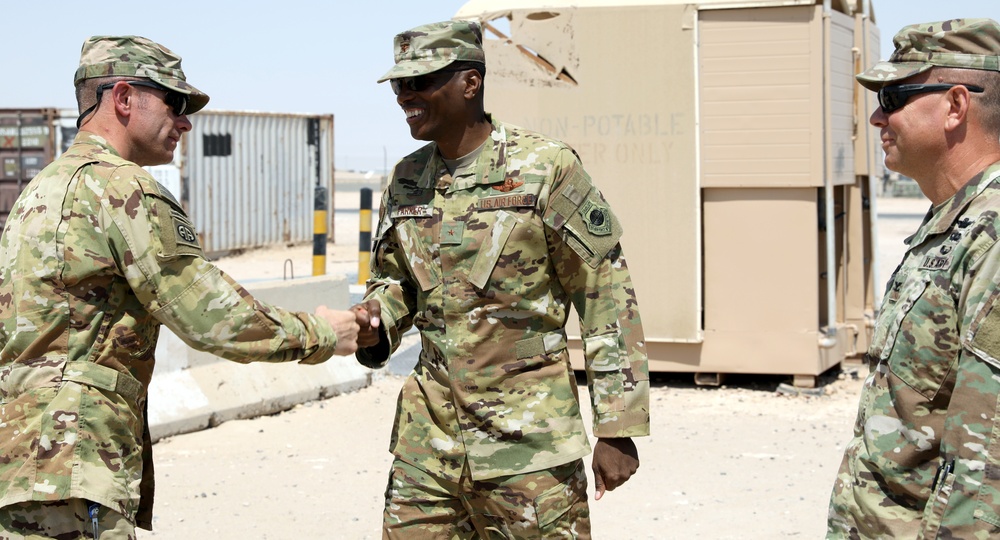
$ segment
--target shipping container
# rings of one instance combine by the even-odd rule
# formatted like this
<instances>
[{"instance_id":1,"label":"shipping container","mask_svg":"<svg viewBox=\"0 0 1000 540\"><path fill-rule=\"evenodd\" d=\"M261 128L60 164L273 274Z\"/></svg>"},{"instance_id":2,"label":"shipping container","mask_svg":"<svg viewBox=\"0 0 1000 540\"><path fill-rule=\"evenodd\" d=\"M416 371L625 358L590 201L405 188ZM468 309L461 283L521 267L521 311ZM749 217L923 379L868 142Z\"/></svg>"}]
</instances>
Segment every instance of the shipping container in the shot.
<instances>
[{"instance_id":1,"label":"shipping container","mask_svg":"<svg viewBox=\"0 0 1000 540\"><path fill-rule=\"evenodd\" d=\"M182 138L180 150L175 156L179 165L180 198L200 232L203 248L211 255L268 246L313 242L314 204L317 188L321 188L328 207L334 184L334 115L314 115L278 113L217 111L208 110L191 116L193 129ZM333 212L328 212L328 238L333 238Z\"/></svg>"},{"instance_id":2,"label":"shipping container","mask_svg":"<svg viewBox=\"0 0 1000 540\"><path fill-rule=\"evenodd\" d=\"M852 76L878 59L879 36L868 0L472 0L454 17L482 22L487 61L485 96L487 110L502 120L550 135L571 145L624 224L623 244L638 296L652 371L694 372L696 382L717 385L725 373L783 374L808 387L817 375L868 348L876 301L873 179L882 177L877 135L866 122L875 105L872 94L861 90ZM583 366L578 330L571 326L573 365Z\"/></svg>"},{"instance_id":3,"label":"shipping container","mask_svg":"<svg viewBox=\"0 0 1000 540\"><path fill-rule=\"evenodd\" d=\"M316 196L326 197L326 207L331 209L334 180L334 115L325 115L205 110L189 117L194 128L183 136L173 163L147 168L182 204L198 228L203 248L210 257L261 247L313 242L314 210ZM46 165L68 148L76 134L76 110L54 109L0 109L0 222L4 221L21 190ZM328 239L334 239L333 213L328 211Z\"/></svg>"},{"instance_id":4,"label":"shipping container","mask_svg":"<svg viewBox=\"0 0 1000 540\"><path fill-rule=\"evenodd\" d=\"M76 135L75 112L51 108L47 109L0 109L0 230L1 230L17 197L28 182L45 166L66 149Z\"/></svg>"}]
</instances>

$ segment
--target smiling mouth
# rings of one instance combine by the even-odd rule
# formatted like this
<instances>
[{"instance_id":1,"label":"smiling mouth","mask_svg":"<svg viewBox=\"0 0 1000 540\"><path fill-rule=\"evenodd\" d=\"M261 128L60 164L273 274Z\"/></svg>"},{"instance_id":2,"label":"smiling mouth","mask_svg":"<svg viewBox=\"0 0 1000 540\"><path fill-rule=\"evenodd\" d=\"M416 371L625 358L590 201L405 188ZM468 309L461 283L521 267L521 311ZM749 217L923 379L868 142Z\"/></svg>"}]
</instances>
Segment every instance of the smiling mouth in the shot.
<instances>
[{"instance_id":1,"label":"smiling mouth","mask_svg":"<svg viewBox=\"0 0 1000 540\"><path fill-rule=\"evenodd\" d=\"M409 109L404 111L407 119L410 119L415 118L423 114L423 111L419 109Z\"/></svg>"}]
</instances>

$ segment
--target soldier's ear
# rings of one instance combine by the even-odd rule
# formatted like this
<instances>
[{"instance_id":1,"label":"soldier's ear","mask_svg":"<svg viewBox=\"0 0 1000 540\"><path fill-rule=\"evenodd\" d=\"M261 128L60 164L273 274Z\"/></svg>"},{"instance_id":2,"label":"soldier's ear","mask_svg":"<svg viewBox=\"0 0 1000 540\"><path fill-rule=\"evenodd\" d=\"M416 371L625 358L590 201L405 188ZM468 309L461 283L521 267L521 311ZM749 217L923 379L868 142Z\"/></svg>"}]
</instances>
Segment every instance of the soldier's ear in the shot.
<instances>
[{"instance_id":1,"label":"soldier's ear","mask_svg":"<svg viewBox=\"0 0 1000 540\"><path fill-rule=\"evenodd\" d=\"M134 90L132 86L123 81L118 81L112 88L110 94L116 113L120 116L128 117L131 113L131 97Z\"/></svg>"},{"instance_id":2,"label":"soldier's ear","mask_svg":"<svg viewBox=\"0 0 1000 540\"><path fill-rule=\"evenodd\" d=\"M462 73L465 86L465 96L467 99L471 99L477 96L481 92L482 86L482 78L478 71L473 68Z\"/></svg>"}]
</instances>

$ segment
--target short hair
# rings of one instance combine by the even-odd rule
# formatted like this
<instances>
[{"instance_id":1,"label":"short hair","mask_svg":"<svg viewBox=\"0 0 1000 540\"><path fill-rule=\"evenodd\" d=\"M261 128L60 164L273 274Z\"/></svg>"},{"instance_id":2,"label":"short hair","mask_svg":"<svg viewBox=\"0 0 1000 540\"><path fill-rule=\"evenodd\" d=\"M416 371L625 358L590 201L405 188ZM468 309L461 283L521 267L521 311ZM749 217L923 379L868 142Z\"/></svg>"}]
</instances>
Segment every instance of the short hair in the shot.
<instances>
[{"instance_id":1,"label":"short hair","mask_svg":"<svg viewBox=\"0 0 1000 540\"><path fill-rule=\"evenodd\" d=\"M81 114L89 108L94 106L97 102L97 90L101 85L114 83L120 81L144 80L142 78L136 77L108 76L103 77L83 79L78 82L75 87L75 94L78 106L78 113Z\"/></svg>"},{"instance_id":2,"label":"short hair","mask_svg":"<svg viewBox=\"0 0 1000 540\"><path fill-rule=\"evenodd\" d=\"M480 62L468 61L456 61L449 65L447 69L464 70L476 70L479 74L481 78L485 80L486 72L485 64Z\"/></svg>"},{"instance_id":3,"label":"short hair","mask_svg":"<svg viewBox=\"0 0 1000 540\"><path fill-rule=\"evenodd\" d=\"M944 82L957 83L963 83L982 87L985 90L981 93L970 93L974 100L979 106L974 108L975 114L985 130L994 135L1000 137L1000 72L975 69L951 68L939 68L934 68L933 74L941 77Z\"/></svg>"},{"instance_id":4,"label":"short hair","mask_svg":"<svg viewBox=\"0 0 1000 540\"><path fill-rule=\"evenodd\" d=\"M480 91L477 94L479 106L482 107L485 93L485 82L486 68L484 63L472 61L456 61L449 65L447 69L464 70L475 70L480 75L481 83Z\"/></svg>"},{"instance_id":5,"label":"short hair","mask_svg":"<svg viewBox=\"0 0 1000 540\"><path fill-rule=\"evenodd\" d=\"M979 109L980 117L985 128L993 135L1000 137L1000 72L977 70L979 86L984 88L983 94L972 94L979 96L979 101L981 105Z\"/></svg>"}]
</instances>

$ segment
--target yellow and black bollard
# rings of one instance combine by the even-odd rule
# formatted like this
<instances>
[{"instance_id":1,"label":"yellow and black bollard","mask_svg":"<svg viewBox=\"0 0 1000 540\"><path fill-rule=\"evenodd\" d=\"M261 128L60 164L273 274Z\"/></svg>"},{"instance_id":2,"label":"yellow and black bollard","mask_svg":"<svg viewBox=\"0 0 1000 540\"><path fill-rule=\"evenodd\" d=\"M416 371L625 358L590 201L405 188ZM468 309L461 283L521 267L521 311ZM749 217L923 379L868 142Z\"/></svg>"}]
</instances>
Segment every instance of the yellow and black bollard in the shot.
<instances>
[{"instance_id":1,"label":"yellow and black bollard","mask_svg":"<svg viewBox=\"0 0 1000 540\"><path fill-rule=\"evenodd\" d=\"M372 189L368 188L361 188L360 193L359 230L359 243L358 284L363 284L367 282L370 276L371 242L372 242L371 231Z\"/></svg>"},{"instance_id":2,"label":"yellow and black bollard","mask_svg":"<svg viewBox=\"0 0 1000 540\"><path fill-rule=\"evenodd\" d=\"M327 191L325 187L320 186L316 186L314 193L314 223L313 268L313 276L326 275L326 248L328 231L327 226L328 221L327 216Z\"/></svg>"}]
</instances>

